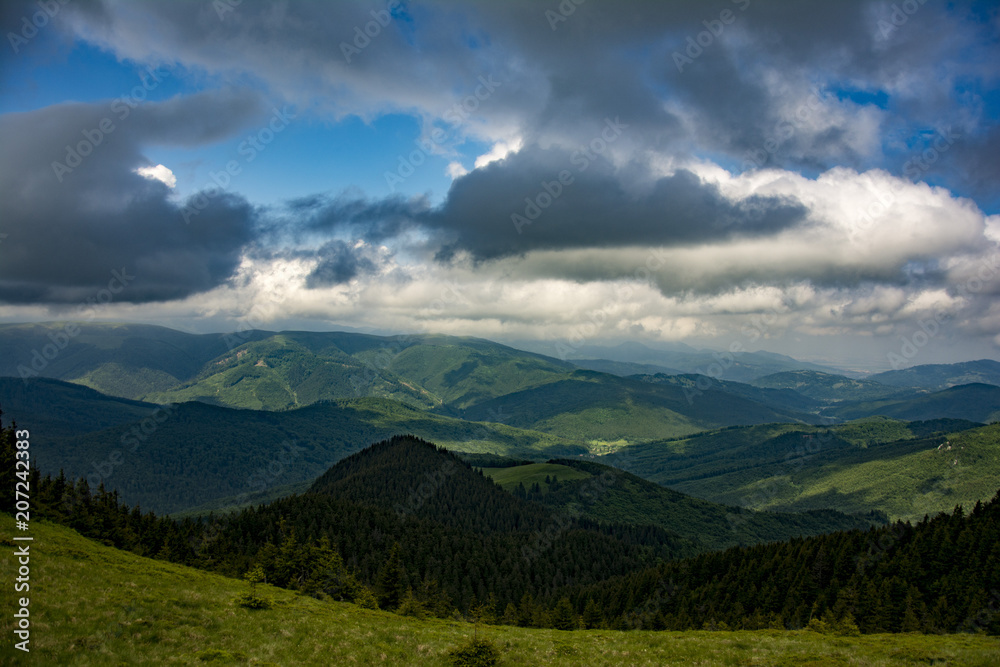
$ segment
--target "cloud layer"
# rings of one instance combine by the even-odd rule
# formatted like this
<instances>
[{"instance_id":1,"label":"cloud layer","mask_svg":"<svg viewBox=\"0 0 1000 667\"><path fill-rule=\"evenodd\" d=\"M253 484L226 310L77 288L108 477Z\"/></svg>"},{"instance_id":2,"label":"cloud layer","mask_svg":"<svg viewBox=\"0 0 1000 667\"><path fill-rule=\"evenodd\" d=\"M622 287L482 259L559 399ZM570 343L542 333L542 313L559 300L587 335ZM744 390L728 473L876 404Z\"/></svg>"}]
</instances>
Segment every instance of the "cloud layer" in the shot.
<instances>
[{"instance_id":1,"label":"cloud layer","mask_svg":"<svg viewBox=\"0 0 1000 667\"><path fill-rule=\"evenodd\" d=\"M52 20L53 30L148 67L154 85L159 67L202 82L203 91L158 102L67 103L0 117L0 199L4 206L0 301L27 309L83 301L124 266L137 277L119 303L172 302L172 312L230 322L269 291L284 295L268 312L270 320L330 322L395 329L421 328L508 338L564 337L589 320L592 339L727 339L755 312L774 312L777 323L768 335L855 336L897 341L930 315L947 313L955 346L993 340L1000 318L993 301L1000 236L998 172L1000 12L988 3L786 2L550 3L358 2L142 3L109 1L69 4ZM192 220L171 187L172 169L146 158L152 146L183 150L213 144L267 119L265 99L295 106L312 122L337 123L352 115L370 121L388 114L411 115L450 162L451 188L442 198L355 192L292 192L283 206L256 206L251 192L214 192ZM11 3L0 16L5 28L15 29L34 4ZM442 144L432 137L444 128L456 136Z\"/></svg>"}]
</instances>

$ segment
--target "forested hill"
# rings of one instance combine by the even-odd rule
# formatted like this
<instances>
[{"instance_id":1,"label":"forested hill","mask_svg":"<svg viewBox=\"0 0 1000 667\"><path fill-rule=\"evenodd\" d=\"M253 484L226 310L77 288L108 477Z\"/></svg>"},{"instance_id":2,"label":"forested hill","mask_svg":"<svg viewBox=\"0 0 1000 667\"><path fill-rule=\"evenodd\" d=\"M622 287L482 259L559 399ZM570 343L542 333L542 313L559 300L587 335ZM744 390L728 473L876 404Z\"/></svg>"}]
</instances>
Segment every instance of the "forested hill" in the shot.
<instances>
[{"instance_id":1,"label":"forested hill","mask_svg":"<svg viewBox=\"0 0 1000 667\"><path fill-rule=\"evenodd\" d=\"M694 628L727 628L802 627L812 622L816 629L849 633L856 626L863 632L1000 632L1000 491L989 503L977 502L969 513L959 507L952 513L925 519L915 525L900 522L868 531L850 531L701 555L581 590L573 597L576 609L603 609L605 621L612 624L627 618L632 626L679 629Z\"/></svg>"},{"instance_id":2,"label":"forested hill","mask_svg":"<svg viewBox=\"0 0 1000 667\"><path fill-rule=\"evenodd\" d=\"M453 453L411 436L399 436L377 443L340 461L315 481L309 492L393 511L401 518L409 515L432 520L450 527L482 534L516 531L543 530L551 514L539 505L519 499L504 491Z\"/></svg>"}]
</instances>

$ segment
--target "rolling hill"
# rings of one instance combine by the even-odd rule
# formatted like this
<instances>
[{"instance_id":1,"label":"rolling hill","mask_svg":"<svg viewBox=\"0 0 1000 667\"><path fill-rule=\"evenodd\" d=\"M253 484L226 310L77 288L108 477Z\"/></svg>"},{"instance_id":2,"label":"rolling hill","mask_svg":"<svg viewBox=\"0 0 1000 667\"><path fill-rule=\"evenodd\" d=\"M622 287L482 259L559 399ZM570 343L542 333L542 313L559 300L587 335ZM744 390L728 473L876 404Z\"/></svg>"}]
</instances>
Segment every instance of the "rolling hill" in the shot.
<instances>
[{"instance_id":1,"label":"rolling hill","mask_svg":"<svg viewBox=\"0 0 1000 667\"><path fill-rule=\"evenodd\" d=\"M706 501L661 486L618 469L590 461L561 459L546 463L484 470L497 483L516 494L538 483L541 492L529 493L525 496L567 516L577 514L604 523L627 523L637 525L654 525L686 538L708 550L718 550L733 546L755 544L858 528L865 529L882 521L875 517L851 516L829 510L798 513L757 512Z\"/></svg>"},{"instance_id":2,"label":"rolling hill","mask_svg":"<svg viewBox=\"0 0 1000 667\"><path fill-rule=\"evenodd\" d=\"M772 374L754 380L751 384L763 388L793 390L799 394L819 401L830 402L875 400L901 393L901 388L881 383L874 380L853 379L840 375L807 370L795 370Z\"/></svg>"},{"instance_id":3,"label":"rolling hill","mask_svg":"<svg viewBox=\"0 0 1000 667\"><path fill-rule=\"evenodd\" d=\"M32 431L32 445L42 472L55 474L62 468L69 477L89 477L95 486L101 482L120 491L126 500L160 512L174 512L226 497L241 497L244 503L275 487L313 479L339 459L370 444L393 435L410 433L433 439L456 450L513 454L522 457L545 458L586 453L584 444L537 432L531 432L497 423L474 423L426 412L388 399L367 398L318 403L301 409L278 412L241 410L194 402L162 406L108 397L83 386L51 380L6 378L0 384L0 403L7 416ZM52 410L53 405L65 406L65 410Z\"/></svg>"},{"instance_id":4,"label":"rolling hill","mask_svg":"<svg viewBox=\"0 0 1000 667\"><path fill-rule=\"evenodd\" d=\"M847 403L828 410L829 414L839 419L848 420L878 415L904 420L915 420L933 418L943 418L962 419L984 423L1000 420L1000 386L986 384L975 383L955 386L944 390L928 394L912 394L908 396L900 396L874 401Z\"/></svg>"},{"instance_id":5,"label":"rolling hill","mask_svg":"<svg viewBox=\"0 0 1000 667\"><path fill-rule=\"evenodd\" d=\"M724 354L710 349L704 351L682 343L664 344L659 350L637 342L627 342L614 346L584 345L574 349L563 349L560 357L589 369L596 359L648 367L646 370L636 369L629 373L653 374L673 371L678 373L708 375ZM721 379L746 383L767 375L783 371L804 369L830 373L836 370L776 353L760 351L756 352L742 352L736 356L732 365L725 368ZM523 343L524 348L547 354L559 354L559 350L551 343L535 343ZM629 366L618 368L606 367L608 372L628 371Z\"/></svg>"},{"instance_id":6,"label":"rolling hill","mask_svg":"<svg viewBox=\"0 0 1000 667\"><path fill-rule=\"evenodd\" d=\"M991 495L1000 475L1000 425L970 428L971 423L946 420L908 423L884 419L868 419L829 428L779 424L714 431L683 439L634 445L621 450L622 467L637 475L694 496L726 504L783 511L830 508L850 513L880 510L893 519L915 519L949 509L960 503L970 505Z\"/></svg>"},{"instance_id":7,"label":"rolling hill","mask_svg":"<svg viewBox=\"0 0 1000 667\"><path fill-rule=\"evenodd\" d=\"M889 371L873 375L869 379L885 385L897 387L918 387L934 391L938 391L962 384L978 383L1000 385L1000 362L989 359L949 364L919 365L904 369Z\"/></svg>"},{"instance_id":8,"label":"rolling hill","mask_svg":"<svg viewBox=\"0 0 1000 667\"><path fill-rule=\"evenodd\" d=\"M596 372L579 370L564 379L541 386L516 392L477 404L457 414L468 419L483 420L499 412L509 416L508 424L582 440L626 443L685 434L729 424L757 424L778 421L816 421L814 416L785 410L779 411L731 393L710 389L695 398L677 385L646 382L633 378L622 378Z\"/></svg>"}]
</instances>

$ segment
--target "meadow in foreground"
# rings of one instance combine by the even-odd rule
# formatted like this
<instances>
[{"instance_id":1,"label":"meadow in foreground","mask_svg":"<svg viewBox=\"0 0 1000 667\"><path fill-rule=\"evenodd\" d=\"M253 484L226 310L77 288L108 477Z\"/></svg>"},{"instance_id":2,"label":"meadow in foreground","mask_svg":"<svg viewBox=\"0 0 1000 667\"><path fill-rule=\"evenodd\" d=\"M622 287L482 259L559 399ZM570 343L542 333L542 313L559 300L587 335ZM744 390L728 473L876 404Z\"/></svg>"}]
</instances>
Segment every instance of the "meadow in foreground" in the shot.
<instances>
[{"instance_id":1,"label":"meadow in foreground","mask_svg":"<svg viewBox=\"0 0 1000 667\"><path fill-rule=\"evenodd\" d=\"M275 600L272 609L255 611L240 607L234 600L248 589L244 582L108 548L57 525L36 521L32 526L31 620L31 654L11 650L11 614L4 614L5 661L22 665L215 664L332 664L449 665L448 652L473 637L474 625L458 621L418 620L343 603L318 600L264 585L257 591ZM796 665L980 665L984 667L1000 663L1000 640L983 635L876 635L836 637L806 631L670 632L559 631L482 625L477 631L501 649L503 665ZM3 535L13 534L12 517L0 515ZM13 551L12 543L5 538L3 548Z\"/></svg>"}]
</instances>

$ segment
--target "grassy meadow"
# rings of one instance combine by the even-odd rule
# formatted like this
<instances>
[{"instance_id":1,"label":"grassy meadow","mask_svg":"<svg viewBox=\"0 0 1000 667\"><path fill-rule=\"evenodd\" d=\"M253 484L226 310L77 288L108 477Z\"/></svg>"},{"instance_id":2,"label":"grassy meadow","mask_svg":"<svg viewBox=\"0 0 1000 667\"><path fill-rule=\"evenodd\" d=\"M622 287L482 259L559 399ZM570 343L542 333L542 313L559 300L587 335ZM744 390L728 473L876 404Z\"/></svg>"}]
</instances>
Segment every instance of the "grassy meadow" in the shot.
<instances>
[{"instance_id":1,"label":"grassy meadow","mask_svg":"<svg viewBox=\"0 0 1000 667\"><path fill-rule=\"evenodd\" d=\"M12 650L11 595L3 617L3 664L48 665L212 664L289 665L449 665L448 652L473 637L474 625L459 621L419 620L341 603L317 600L263 585L257 591L274 599L272 609L252 611L238 606L233 600L248 589L244 582L111 549L84 538L68 528L36 521L31 528L31 653ZM879 635L839 637L804 631L670 632L558 631L482 625L478 631L502 650L502 665L608 665L758 665L800 667L811 665L972 665L985 667L1000 663L1000 640L982 635ZM12 541L3 537L5 586L13 580ZM0 515L3 536L14 534L12 517Z\"/></svg>"}]
</instances>

